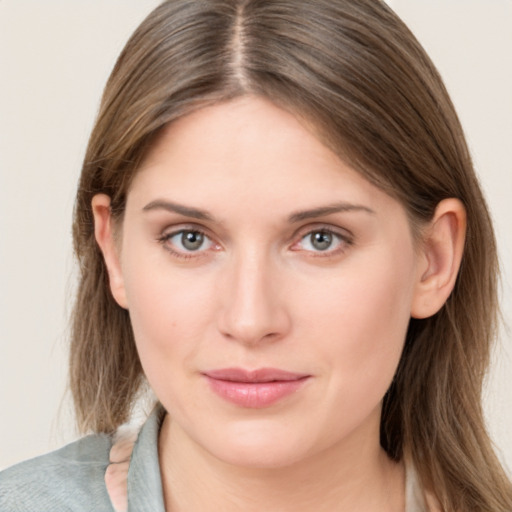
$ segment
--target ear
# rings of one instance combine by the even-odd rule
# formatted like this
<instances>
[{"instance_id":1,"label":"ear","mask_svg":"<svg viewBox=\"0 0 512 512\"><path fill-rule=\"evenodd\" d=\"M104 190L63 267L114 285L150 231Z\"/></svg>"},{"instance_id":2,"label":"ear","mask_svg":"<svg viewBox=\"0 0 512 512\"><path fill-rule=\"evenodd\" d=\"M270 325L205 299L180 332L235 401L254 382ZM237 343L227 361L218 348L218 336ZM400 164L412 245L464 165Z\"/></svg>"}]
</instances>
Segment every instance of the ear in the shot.
<instances>
[{"instance_id":1,"label":"ear","mask_svg":"<svg viewBox=\"0 0 512 512\"><path fill-rule=\"evenodd\" d=\"M426 228L420 249L420 265L418 271L418 280L415 288L411 310L411 316L418 319L430 317L436 313L444 304L453 290L461 263L464 247L466 227L466 212L464 206L458 199L451 198L441 201L437 207L433 219Z\"/></svg>"},{"instance_id":2,"label":"ear","mask_svg":"<svg viewBox=\"0 0 512 512\"><path fill-rule=\"evenodd\" d=\"M109 276L109 281L112 294L117 303L123 308L127 308L127 304L123 277L120 259L119 250L116 244L114 229L110 206L111 202L110 197L105 194L96 194L91 201L94 220L95 237L103 255Z\"/></svg>"}]
</instances>

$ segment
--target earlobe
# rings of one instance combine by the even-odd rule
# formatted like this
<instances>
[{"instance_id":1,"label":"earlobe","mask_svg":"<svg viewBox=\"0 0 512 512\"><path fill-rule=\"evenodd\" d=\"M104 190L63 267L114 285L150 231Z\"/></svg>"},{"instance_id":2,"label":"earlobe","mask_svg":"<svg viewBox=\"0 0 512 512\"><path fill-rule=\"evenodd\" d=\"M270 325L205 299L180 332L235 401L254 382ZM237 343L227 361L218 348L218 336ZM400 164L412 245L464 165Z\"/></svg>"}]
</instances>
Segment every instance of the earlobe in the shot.
<instances>
[{"instance_id":1,"label":"earlobe","mask_svg":"<svg viewBox=\"0 0 512 512\"><path fill-rule=\"evenodd\" d=\"M421 264L418 270L418 276L411 308L411 316L415 318L426 318L435 314L444 304L454 288L463 255L466 227L466 212L464 206L458 199L450 198L442 201L438 204L433 218L425 230L421 250Z\"/></svg>"},{"instance_id":2,"label":"earlobe","mask_svg":"<svg viewBox=\"0 0 512 512\"><path fill-rule=\"evenodd\" d=\"M114 298L121 307L127 308L127 304L123 277L119 255L119 250L116 244L114 233L114 229L110 206L110 197L105 194L98 194L93 197L91 204L94 218L94 225L95 237L103 256L108 272L111 291Z\"/></svg>"}]
</instances>

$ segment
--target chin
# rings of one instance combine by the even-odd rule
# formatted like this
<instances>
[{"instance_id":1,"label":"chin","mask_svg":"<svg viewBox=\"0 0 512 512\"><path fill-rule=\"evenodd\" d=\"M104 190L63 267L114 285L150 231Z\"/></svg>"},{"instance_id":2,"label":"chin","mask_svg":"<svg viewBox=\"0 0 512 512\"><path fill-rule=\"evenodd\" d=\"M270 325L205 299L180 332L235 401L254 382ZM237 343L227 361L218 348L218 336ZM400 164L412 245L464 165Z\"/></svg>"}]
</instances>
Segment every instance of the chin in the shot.
<instances>
[{"instance_id":1,"label":"chin","mask_svg":"<svg viewBox=\"0 0 512 512\"><path fill-rule=\"evenodd\" d=\"M307 456L307 441L300 438L298 431L291 431L289 425L263 425L259 422L252 422L253 425L244 422L232 426L217 435L214 439L210 438L205 447L212 455L226 463L236 466L257 469L274 469L291 466Z\"/></svg>"},{"instance_id":2,"label":"chin","mask_svg":"<svg viewBox=\"0 0 512 512\"><path fill-rule=\"evenodd\" d=\"M229 443L216 453L212 454L224 463L242 468L253 469L276 469L288 467L294 465L303 458L298 450L281 446L277 447L274 443L269 443L265 446L257 445L259 446L252 445L252 446Z\"/></svg>"}]
</instances>

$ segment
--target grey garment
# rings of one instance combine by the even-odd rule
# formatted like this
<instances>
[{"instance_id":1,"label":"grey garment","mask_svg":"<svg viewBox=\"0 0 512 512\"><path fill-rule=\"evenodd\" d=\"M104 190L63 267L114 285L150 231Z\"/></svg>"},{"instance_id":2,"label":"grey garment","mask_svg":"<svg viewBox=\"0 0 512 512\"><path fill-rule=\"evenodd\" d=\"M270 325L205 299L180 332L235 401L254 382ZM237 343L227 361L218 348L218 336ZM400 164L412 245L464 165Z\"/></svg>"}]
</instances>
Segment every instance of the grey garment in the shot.
<instances>
[{"instance_id":1,"label":"grey garment","mask_svg":"<svg viewBox=\"0 0 512 512\"><path fill-rule=\"evenodd\" d=\"M84 438L59 450L16 465L0 473L0 512L66 512L70 511L105 512L114 512L106 489L104 477L106 469L109 464L109 454L112 444L112 437L105 435L93 435ZM163 408L159 405L149 417L139 434L132 453L128 476L128 512L165 512L158 456L158 436L164 414ZM423 512L427 510L414 470L411 465L406 465L406 512Z\"/></svg>"},{"instance_id":2,"label":"grey garment","mask_svg":"<svg viewBox=\"0 0 512 512\"><path fill-rule=\"evenodd\" d=\"M113 437L105 435L92 435L79 440L56 451L18 464L0 473L0 512L66 512L70 511L105 512L114 512L105 485L105 472L109 462L109 454ZM128 477L129 512L165 512L159 467L158 452L158 435L163 417L163 409L159 406L153 412L144 425L138 437L133 452Z\"/></svg>"}]
</instances>

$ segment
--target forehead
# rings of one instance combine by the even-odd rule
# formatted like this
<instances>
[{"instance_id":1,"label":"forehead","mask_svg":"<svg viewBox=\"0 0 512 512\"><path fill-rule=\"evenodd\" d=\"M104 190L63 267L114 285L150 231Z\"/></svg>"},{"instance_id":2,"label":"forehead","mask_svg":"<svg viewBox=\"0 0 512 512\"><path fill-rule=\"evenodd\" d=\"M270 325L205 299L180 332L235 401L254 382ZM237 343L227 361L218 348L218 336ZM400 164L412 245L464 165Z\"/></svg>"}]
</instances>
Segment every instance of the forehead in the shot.
<instances>
[{"instance_id":1,"label":"forehead","mask_svg":"<svg viewBox=\"0 0 512 512\"><path fill-rule=\"evenodd\" d=\"M336 165L340 163L338 158L321 143L311 127L288 111L278 107L269 101L255 96L245 96L234 100L199 109L168 125L149 152L141 169L150 167L167 158L180 159L182 164L189 160L193 166L203 155L209 158L208 167L213 168L220 162L223 167L228 162L233 162L241 170L250 164L251 160L266 161L287 159L298 164L306 152L309 160L324 161L328 160Z\"/></svg>"},{"instance_id":2,"label":"forehead","mask_svg":"<svg viewBox=\"0 0 512 512\"><path fill-rule=\"evenodd\" d=\"M372 207L385 207L392 199L351 168L323 143L308 126L292 114L261 98L248 96L231 101L203 108L178 120L166 127L149 152L134 180L128 199L141 201L167 197L203 208L217 207L226 210L230 204L245 204L246 208L270 209L274 211L307 208L314 204L333 203L343 201L372 203Z\"/></svg>"}]
</instances>

